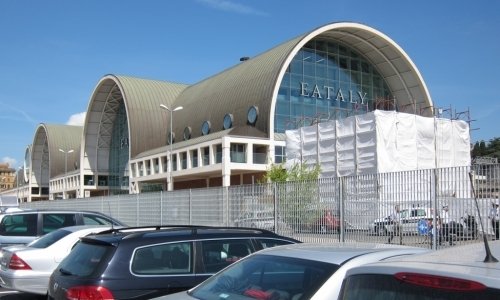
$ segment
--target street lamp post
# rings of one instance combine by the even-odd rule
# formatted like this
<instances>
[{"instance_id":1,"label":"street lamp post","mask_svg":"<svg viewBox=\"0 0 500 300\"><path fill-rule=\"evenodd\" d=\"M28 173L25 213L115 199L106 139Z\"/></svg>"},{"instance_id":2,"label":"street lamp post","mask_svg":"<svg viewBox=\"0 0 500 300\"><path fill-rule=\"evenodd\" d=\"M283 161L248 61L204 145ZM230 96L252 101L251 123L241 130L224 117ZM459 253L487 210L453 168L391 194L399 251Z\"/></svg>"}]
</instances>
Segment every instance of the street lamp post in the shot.
<instances>
[{"instance_id":1,"label":"street lamp post","mask_svg":"<svg viewBox=\"0 0 500 300\"><path fill-rule=\"evenodd\" d=\"M20 193L19 180L20 174L19 174L22 169L22 167L18 167L16 174L16 179L17 183L16 181L17 189L16 187L17 197L18 203L22 202L20 200Z\"/></svg>"},{"instance_id":2,"label":"street lamp post","mask_svg":"<svg viewBox=\"0 0 500 300\"><path fill-rule=\"evenodd\" d=\"M170 146L169 161L169 180L167 189L170 191L174 190L173 189L172 164L172 154L173 134L173 112L176 111L182 110L184 108L181 106L179 106L173 109L171 109L165 105L160 103L160 107L170 112L170 129L169 142Z\"/></svg>"},{"instance_id":3,"label":"street lamp post","mask_svg":"<svg viewBox=\"0 0 500 300\"><path fill-rule=\"evenodd\" d=\"M63 150L64 149L59 149L60 152L64 153L65 157L65 164L64 181L63 199L66 199L67 197L67 158L70 153L74 152L73 148L67 151Z\"/></svg>"}]
</instances>

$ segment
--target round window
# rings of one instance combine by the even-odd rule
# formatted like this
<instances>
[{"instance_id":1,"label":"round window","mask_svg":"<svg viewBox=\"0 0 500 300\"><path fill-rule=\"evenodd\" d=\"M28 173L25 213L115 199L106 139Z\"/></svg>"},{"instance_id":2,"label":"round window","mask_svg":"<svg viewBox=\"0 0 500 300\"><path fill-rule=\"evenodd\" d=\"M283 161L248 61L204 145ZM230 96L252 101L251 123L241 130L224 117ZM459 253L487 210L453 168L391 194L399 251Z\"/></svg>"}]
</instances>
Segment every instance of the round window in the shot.
<instances>
[{"instance_id":1,"label":"round window","mask_svg":"<svg viewBox=\"0 0 500 300\"><path fill-rule=\"evenodd\" d=\"M189 127L185 127L183 134L184 141L185 140L189 140L191 138L191 134L192 132L191 127L187 126Z\"/></svg>"},{"instance_id":2,"label":"round window","mask_svg":"<svg viewBox=\"0 0 500 300\"><path fill-rule=\"evenodd\" d=\"M254 125L255 125L256 122L258 117L258 108L255 106L251 106L248 111L247 116L247 120L249 124Z\"/></svg>"},{"instance_id":3,"label":"round window","mask_svg":"<svg viewBox=\"0 0 500 300\"><path fill-rule=\"evenodd\" d=\"M202 125L201 132L202 130L202 135L206 135L210 133L211 128L211 124L210 121L205 121Z\"/></svg>"},{"instance_id":4,"label":"round window","mask_svg":"<svg viewBox=\"0 0 500 300\"><path fill-rule=\"evenodd\" d=\"M233 115L228 113L228 114L225 115L223 121L223 126L224 130L231 128L233 125Z\"/></svg>"}]
</instances>

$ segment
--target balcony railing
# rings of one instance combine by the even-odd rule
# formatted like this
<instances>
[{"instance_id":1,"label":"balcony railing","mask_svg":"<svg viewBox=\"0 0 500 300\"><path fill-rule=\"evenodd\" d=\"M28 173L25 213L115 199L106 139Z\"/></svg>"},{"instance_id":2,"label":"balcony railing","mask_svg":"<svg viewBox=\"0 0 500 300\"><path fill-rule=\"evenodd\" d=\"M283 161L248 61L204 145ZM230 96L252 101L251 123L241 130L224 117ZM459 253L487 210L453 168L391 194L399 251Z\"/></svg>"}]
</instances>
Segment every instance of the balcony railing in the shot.
<instances>
[{"instance_id":1,"label":"balcony railing","mask_svg":"<svg viewBox=\"0 0 500 300\"><path fill-rule=\"evenodd\" d=\"M230 153L231 157L231 162L238 163L246 163L246 153L242 152L232 152Z\"/></svg>"},{"instance_id":2,"label":"balcony railing","mask_svg":"<svg viewBox=\"0 0 500 300\"><path fill-rule=\"evenodd\" d=\"M253 163L256 164L266 164L267 160L267 154L265 153L253 153Z\"/></svg>"}]
</instances>

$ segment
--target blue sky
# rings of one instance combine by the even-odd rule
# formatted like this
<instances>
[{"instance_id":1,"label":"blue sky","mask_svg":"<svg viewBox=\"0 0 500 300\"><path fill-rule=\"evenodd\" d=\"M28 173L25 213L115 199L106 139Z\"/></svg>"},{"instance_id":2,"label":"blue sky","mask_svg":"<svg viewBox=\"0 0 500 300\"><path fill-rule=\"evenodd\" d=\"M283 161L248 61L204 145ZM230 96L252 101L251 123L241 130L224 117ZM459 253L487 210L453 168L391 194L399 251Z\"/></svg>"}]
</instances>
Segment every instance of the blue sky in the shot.
<instances>
[{"instance_id":1,"label":"blue sky","mask_svg":"<svg viewBox=\"0 0 500 300\"><path fill-rule=\"evenodd\" d=\"M238 63L241 56L254 56L290 39L324 25L340 21L350 21L362 23L381 31L400 45L413 61L423 76L435 105L452 110L454 114L470 110L472 142L500 137L500 127L495 116L500 116L500 2L483 0L469 1L402 1L266 0L87 0L83 1L51 0L46 1L2 0L0 4L0 160L17 167L21 165L27 145L31 144L38 124L82 124L90 97L98 81L107 73L191 84L217 73Z\"/></svg>"}]
</instances>

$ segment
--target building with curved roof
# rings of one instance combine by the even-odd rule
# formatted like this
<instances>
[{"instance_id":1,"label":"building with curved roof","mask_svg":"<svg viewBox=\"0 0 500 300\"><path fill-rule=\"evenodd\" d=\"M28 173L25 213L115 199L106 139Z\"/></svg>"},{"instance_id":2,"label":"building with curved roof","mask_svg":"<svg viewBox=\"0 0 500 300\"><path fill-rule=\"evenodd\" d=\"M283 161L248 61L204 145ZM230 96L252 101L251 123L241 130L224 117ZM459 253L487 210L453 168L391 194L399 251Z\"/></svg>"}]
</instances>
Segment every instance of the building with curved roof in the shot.
<instances>
[{"instance_id":1,"label":"building with curved roof","mask_svg":"<svg viewBox=\"0 0 500 300\"><path fill-rule=\"evenodd\" d=\"M81 137L75 178L68 172L61 173L61 158L65 155L57 149L74 149L76 158L76 146L65 141L48 143L51 128L44 125L37 130L31 156L32 182L41 189L45 188L50 177L50 198L55 199L60 194L58 176L65 173L64 177L76 185L66 185L65 192L71 197L85 197L111 194L245 184L255 182L263 177L270 163L281 163L285 156L285 131L318 122L341 119L379 109L410 113L429 117L434 115L432 100L420 72L403 49L387 36L373 28L359 23L341 22L325 25L287 41L257 56L243 59L232 67L192 85L109 74L103 77L92 92ZM57 161L50 161L50 167L43 171L44 156L57 153Z\"/></svg>"},{"instance_id":2,"label":"building with curved roof","mask_svg":"<svg viewBox=\"0 0 500 300\"><path fill-rule=\"evenodd\" d=\"M40 123L36 129L32 145L27 148L25 155L24 175L20 197L25 201L42 200L46 200L50 198L73 198L77 196L78 186L77 180L79 172L80 146L83 127L78 126L51 124ZM66 191L73 190L68 194Z\"/></svg>"}]
</instances>

